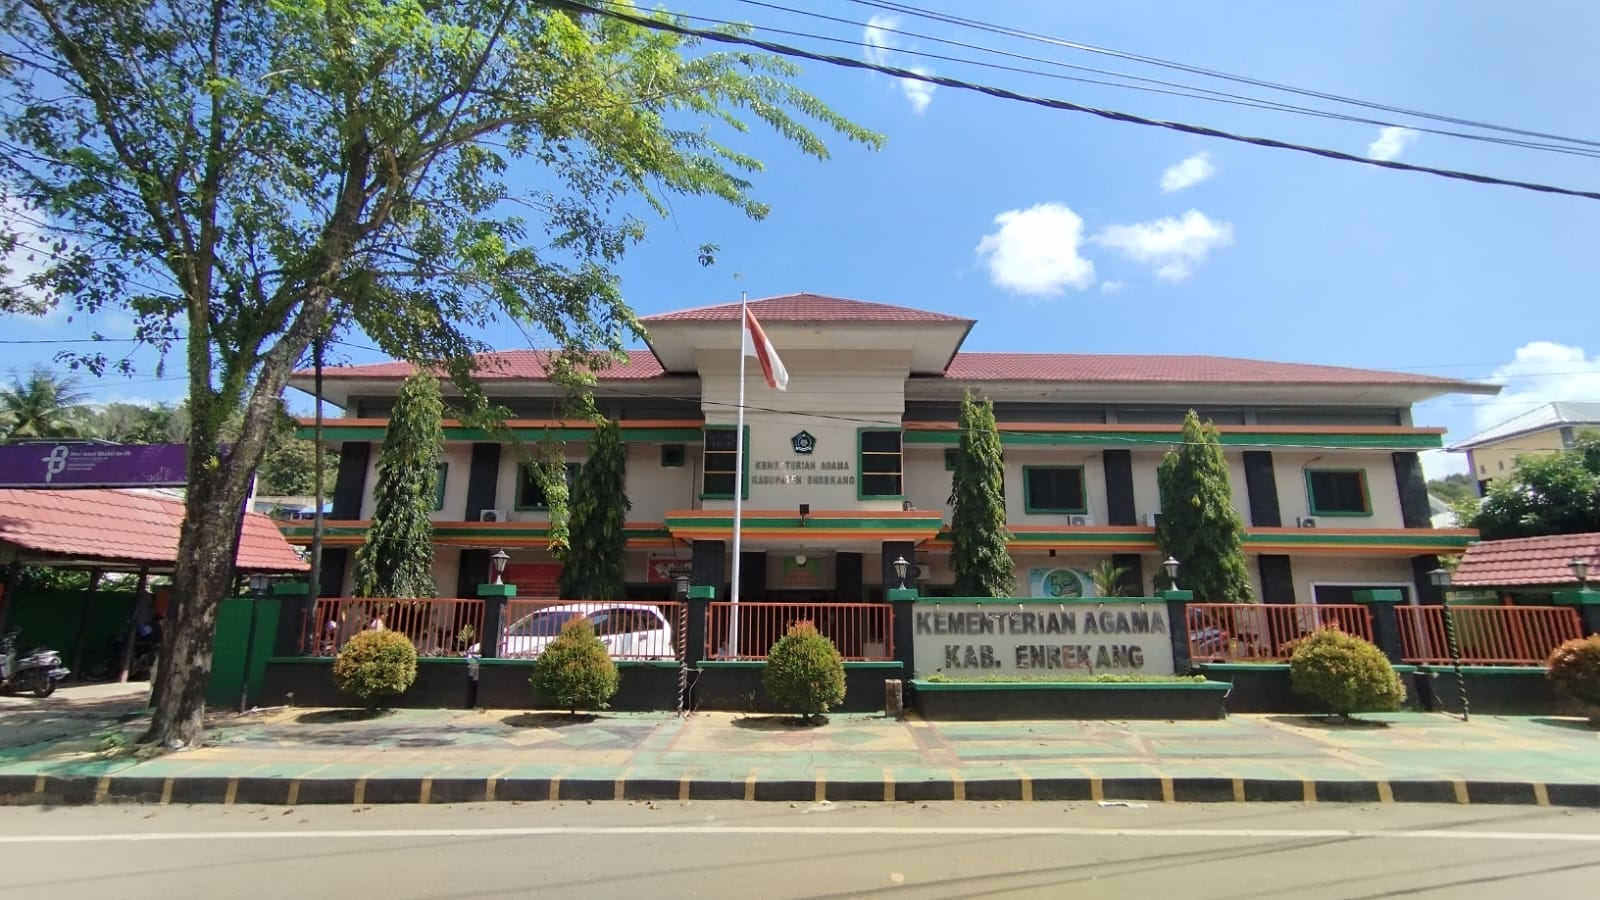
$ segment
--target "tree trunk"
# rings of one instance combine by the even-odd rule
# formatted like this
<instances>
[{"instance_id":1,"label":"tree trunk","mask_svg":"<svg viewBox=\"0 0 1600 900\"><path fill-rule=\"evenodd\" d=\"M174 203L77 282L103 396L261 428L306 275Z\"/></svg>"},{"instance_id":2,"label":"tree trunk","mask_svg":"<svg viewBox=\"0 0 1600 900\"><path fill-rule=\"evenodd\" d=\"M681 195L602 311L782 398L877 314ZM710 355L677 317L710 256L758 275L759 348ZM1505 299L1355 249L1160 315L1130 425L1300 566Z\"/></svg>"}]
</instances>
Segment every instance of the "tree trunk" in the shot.
<instances>
[{"instance_id":1,"label":"tree trunk","mask_svg":"<svg viewBox=\"0 0 1600 900\"><path fill-rule=\"evenodd\" d=\"M191 464L174 581L169 624L165 630L155 693L155 706L150 727L141 741L166 746L194 746L202 740L206 696L211 669L218 608L230 585L243 520L248 481L227 478L224 465L216 468Z\"/></svg>"}]
</instances>

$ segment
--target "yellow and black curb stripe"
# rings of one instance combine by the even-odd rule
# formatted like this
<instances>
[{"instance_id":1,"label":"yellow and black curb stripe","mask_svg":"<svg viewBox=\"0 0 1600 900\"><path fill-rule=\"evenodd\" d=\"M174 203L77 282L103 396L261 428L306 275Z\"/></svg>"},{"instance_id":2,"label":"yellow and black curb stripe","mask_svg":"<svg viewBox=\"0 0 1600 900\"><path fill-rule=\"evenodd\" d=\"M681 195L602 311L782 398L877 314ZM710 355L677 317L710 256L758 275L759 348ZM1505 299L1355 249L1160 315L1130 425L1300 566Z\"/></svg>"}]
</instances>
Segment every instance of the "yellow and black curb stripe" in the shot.
<instances>
[{"instance_id":1,"label":"yellow and black curb stripe","mask_svg":"<svg viewBox=\"0 0 1600 900\"><path fill-rule=\"evenodd\" d=\"M1028 777L907 779L887 770L879 781L784 777L728 779L599 777L595 778L421 777L318 778L112 775L101 776L0 775L0 805L86 805L119 803L250 805L343 804L435 804L559 800L750 800L762 802L869 801L1040 801L1257 802L1498 804L1600 808L1600 782L1570 784L1442 779L1382 780L1321 780L1208 777Z\"/></svg>"}]
</instances>

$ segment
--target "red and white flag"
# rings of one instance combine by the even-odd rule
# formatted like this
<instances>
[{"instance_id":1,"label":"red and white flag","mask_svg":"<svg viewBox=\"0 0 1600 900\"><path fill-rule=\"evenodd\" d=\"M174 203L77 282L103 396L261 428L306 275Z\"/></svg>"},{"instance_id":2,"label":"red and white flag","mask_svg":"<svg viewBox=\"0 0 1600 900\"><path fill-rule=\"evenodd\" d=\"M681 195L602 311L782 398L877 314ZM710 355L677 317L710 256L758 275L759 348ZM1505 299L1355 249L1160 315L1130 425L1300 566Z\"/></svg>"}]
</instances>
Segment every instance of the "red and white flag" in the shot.
<instances>
[{"instance_id":1,"label":"red and white flag","mask_svg":"<svg viewBox=\"0 0 1600 900\"><path fill-rule=\"evenodd\" d=\"M776 351L762 329L753 312L744 306L743 353L747 356L755 356L759 362L769 387L785 392L789 378L788 373Z\"/></svg>"}]
</instances>

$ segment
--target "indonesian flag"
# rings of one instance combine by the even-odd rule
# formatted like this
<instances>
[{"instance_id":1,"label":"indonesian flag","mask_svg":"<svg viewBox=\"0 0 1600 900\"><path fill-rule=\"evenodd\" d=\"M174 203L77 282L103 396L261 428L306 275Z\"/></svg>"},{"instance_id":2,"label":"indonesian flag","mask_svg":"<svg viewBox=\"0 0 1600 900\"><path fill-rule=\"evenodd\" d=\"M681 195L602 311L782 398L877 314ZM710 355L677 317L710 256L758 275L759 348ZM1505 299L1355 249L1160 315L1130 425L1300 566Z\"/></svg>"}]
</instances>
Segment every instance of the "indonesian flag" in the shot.
<instances>
[{"instance_id":1,"label":"indonesian flag","mask_svg":"<svg viewBox=\"0 0 1600 900\"><path fill-rule=\"evenodd\" d=\"M762 369L767 383L771 388L785 392L789 378L788 373L776 351L762 329L753 312L744 306L743 349L744 356L756 356Z\"/></svg>"}]
</instances>

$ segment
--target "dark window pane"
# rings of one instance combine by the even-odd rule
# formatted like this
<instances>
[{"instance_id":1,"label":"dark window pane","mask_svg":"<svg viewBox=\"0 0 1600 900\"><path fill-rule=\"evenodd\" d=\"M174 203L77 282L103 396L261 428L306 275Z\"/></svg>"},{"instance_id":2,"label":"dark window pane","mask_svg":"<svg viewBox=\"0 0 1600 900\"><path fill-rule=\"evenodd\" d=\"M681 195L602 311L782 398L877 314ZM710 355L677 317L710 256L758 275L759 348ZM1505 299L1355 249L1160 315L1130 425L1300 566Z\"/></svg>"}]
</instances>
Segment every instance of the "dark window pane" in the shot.
<instances>
[{"instance_id":1,"label":"dark window pane","mask_svg":"<svg viewBox=\"0 0 1600 900\"><path fill-rule=\"evenodd\" d=\"M902 493L900 474L892 475L863 475L861 479L861 492L863 496L896 496Z\"/></svg>"},{"instance_id":2,"label":"dark window pane","mask_svg":"<svg viewBox=\"0 0 1600 900\"><path fill-rule=\"evenodd\" d=\"M1308 476L1311 492L1311 505L1313 514L1362 514L1370 512L1365 491L1363 472L1312 471Z\"/></svg>"},{"instance_id":3,"label":"dark window pane","mask_svg":"<svg viewBox=\"0 0 1600 900\"><path fill-rule=\"evenodd\" d=\"M522 509L544 509L549 507L548 498L535 466L520 466L521 477L517 495L517 508ZM580 467L579 463L565 463L565 479L570 493Z\"/></svg>"},{"instance_id":4,"label":"dark window pane","mask_svg":"<svg viewBox=\"0 0 1600 900\"><path fill-rule=\"evenodd\" d=\"M732 452L737 449L737 435L733 429L709 429L704 432L705 447L706 451L725 451Z\"/></svg>"},{"instance_id":5,"label":"dark window pane","mask_svg":"<svg viewBox=\"0 0 1600 900\"><path fill-rule=\"evenodd\" d=\"M901 448L901 433L897 431L866 431L861 433L861 447L864 452L898 453Z\"/></svg>"},{"instance_id":6,"label":"dark window pane","mask_svg":"<svg viewBox=\"0 0 1600 900\"><path fill-rule=\"evenodd\" d=\"M719 474L707 473L704 478L704 486L703 493L710 495L720 495L733 496L735 483L735 474Z\"/></svg>"},{"instance_id":7,"label":"dark window pane","mask_svg":"<svg viewBox=\"0 0 1600 900\"><path fill-rule=\"evenodd\" d=\"M1081 512L1086 509L1082 471L1078 468L1059 468L1051 469L1029 468L1026 475L1027 505L1032 511L1046 512L1050 511Z\"/></svg>"}]
</instances>

